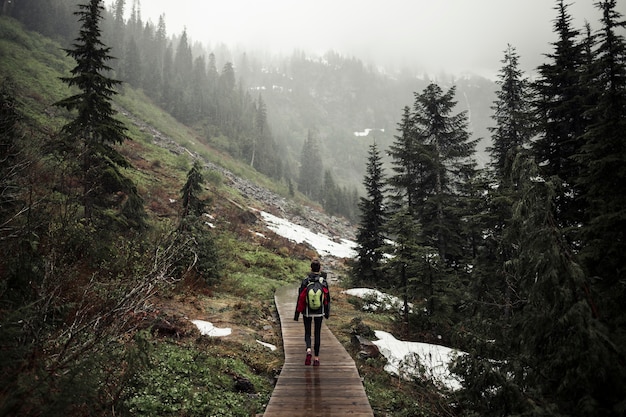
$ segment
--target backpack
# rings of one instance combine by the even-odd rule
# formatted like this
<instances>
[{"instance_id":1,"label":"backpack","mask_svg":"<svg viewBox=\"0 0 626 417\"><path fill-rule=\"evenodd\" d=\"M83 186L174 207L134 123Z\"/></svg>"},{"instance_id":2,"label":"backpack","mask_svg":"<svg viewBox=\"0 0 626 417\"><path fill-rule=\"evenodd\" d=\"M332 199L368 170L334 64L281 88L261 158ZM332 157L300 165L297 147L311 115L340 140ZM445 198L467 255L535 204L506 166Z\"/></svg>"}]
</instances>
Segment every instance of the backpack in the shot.
<instances>
[{"instance_id":1,"label":"backpack","mask_svg":"<svg viewBox=\"0 0 626 417\"><path fill-rule=\"evenodd\" d=\"M311 281L307 284L306 295L306 300L308 308L313 311L320 310L325 303L325 295L323 286L322 282L323 278L321 277L313 281Z\"/></svg>"}]
</instances>

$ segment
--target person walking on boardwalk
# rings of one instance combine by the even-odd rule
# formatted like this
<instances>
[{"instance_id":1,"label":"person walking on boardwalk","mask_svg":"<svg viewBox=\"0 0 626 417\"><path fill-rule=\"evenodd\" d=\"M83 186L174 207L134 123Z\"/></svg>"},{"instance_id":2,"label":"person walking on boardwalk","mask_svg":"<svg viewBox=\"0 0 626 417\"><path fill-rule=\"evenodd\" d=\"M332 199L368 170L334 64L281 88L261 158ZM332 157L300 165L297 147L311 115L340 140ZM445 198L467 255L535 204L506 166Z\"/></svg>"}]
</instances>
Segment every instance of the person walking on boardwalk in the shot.
<instances>
[{"instance_id":1,"label":"person walking on boardwalk","mask_svg":"<svg viewBox=\"0 0 626 417\"><path fill-rule=\"evenodd\" d=\"M304 327L304 339L306 346L306 352L305 365L319 366L320 362L319 356L321 343L321 329L323 318L329 319L330 307L330 294L325 273L321 272L321 263L317 258L311 261L311 271L308 275L302 282L298 291L298 296L294 320L297 322L301 313L303 315ZM313 353L311 349L312 324L314 324L314 338Z\"/></svg>"}]
</instances>

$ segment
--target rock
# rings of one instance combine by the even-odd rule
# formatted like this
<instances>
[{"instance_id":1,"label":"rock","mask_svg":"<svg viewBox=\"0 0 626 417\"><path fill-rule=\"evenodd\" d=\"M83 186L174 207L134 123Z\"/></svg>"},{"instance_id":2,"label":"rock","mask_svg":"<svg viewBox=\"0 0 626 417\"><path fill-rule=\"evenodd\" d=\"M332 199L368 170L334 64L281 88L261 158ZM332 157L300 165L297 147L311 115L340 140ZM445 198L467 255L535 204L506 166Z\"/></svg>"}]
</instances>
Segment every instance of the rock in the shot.
<instances>
[{"instance_id":1,"label":"rock","mask_svg":"<svg viewBox=\"0 0 626 417\"><path fill-rule=\"evenodd\" d=\"M259 219L258 218L253 212L249 211L243 211L239 216L239 220L244 224L252 225L256 223Z\"/></svg>"},{"instance_id":2,"label":"rock","mask_svg":"<svg viewBox=\"0 0 626 417\"><path fill-rule=\"evenodd\" d=\"M250 380L244 377L239 376L235 376L234 378L235 382L234 389L238 392L242 392L250 394L254 394L256 392L254 386Z\"/></svg>"},{"instance_id":3,"label":"rock","mask_svg":"<svg viewBox=\"0 0 626 417\"><path fill-rule=\"evenodd\" d=\"M351 334L356 335L367 337L374 337L375 333L371 328L362 322L361 318L355 316L351 322L352 327Z\"/></svg>"},{"instance_id":4,"label":"rock","mask_svg":"<svg viewBox=\"0 0 626 417\"><path fill-rule=\"evenodd\" d=\"M380 357L380 352L378 348L375 344L369 340L361 336L357 335L353 335L351 340L353 345L359 350L358 354L361 359L376 358Z\"/></svg>"}]
</instances>

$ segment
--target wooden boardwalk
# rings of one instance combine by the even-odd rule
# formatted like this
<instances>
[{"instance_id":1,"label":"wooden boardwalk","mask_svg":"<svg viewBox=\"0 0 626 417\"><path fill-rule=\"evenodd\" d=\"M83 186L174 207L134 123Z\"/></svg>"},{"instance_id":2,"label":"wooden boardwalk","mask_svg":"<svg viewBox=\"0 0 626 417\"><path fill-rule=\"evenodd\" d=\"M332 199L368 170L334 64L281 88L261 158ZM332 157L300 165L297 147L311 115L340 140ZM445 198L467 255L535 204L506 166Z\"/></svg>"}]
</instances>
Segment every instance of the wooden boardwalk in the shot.
<instances>
[{"instance_id":1,"label":"wooden boardwalk","mask_svg":"<svg viewBox=\"0 0 626 417\"><path fill-rule=\"evenodd\" d=\"M280 288L274 295L281 323L285 358L285 362L263 417L320 417L335 416L370 417L374 416L355 364L353 360L324 323L322 329L320 356L320 367L304 366L305 353L304 332L302 317L297 322L293 320L298 285Z\"/></svg>"}]
</instances>

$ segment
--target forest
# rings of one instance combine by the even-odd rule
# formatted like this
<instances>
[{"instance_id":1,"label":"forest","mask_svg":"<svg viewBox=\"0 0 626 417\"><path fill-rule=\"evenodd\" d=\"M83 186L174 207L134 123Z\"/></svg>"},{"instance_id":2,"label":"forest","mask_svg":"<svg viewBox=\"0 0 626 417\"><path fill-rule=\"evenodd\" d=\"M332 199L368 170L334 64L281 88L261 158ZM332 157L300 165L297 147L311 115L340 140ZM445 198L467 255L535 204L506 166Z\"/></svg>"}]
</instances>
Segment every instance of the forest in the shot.
<instances>
[{"instance_id":1,"label":"forest","mask_svg":"<svg viewBox=\"0 0 626 417\"><path fill-rule=\"evenodd\" d=\"M407 314L405 321L407 337L416 331L421 339L441 334L451 344L471 353L457 362L454 370L462 377L464 388L458 404L461 415L623 415L626 411L624 399L624 274L626 102L626 46L623 35L624 22L614 1L599 2L597 6L602 15L600 28L573 28L566 4L560 0L553 29L558 37L533 82L519 70L519 56L512 45L504 53L493 110L488 169L478 170L472 157L476 143L468 134L466 113L455 111L455 87L445 90L433 83L415 95L414 105L405 107L393 145L387 151L393 160L391 170L382 169L381 151L376 144L371 145L364 184L368 194L360 201L359 252L355 267L356 275L379 288L394 288L404 293L405 306L419 295L423 314Z\"/></svg>"},{"instance_id":2,"label":"forest","mask_svg":"<svg viewBox=\"0 0 626 417\"><path fill-rule=\"evenodd\" d=\"M164 17L156 24L143 21L136 1L127 20L124 0L116 0L106 9L101 1L25 0L3 5L3 59L0 92L0 246L5 254L0 262L0 333L3 343L0 415L111 415L150 415L147 403L138 403L147 359L155 347L142 323L147 318L170 330L148 306L158 292L174 299L181 284L211 293L225 275L252 263L236 250L244 226L235 226L235 213L228 233L213 232L203 217L208 208L241 207L214 172L207 172L199 162L155 153L141 129L119 120L119 97L140 96L190 131L220 159L232 158L253 177L282 191L290 199L320 206L326 213L347 218L357 226L357 255L349 267L352 282L398 294L406 304L397 326L404 339L441 343L468 352L453 367L464 388L438 397L448 416L626 416L626 311L625 243L626 219L626 24L615 0L597 2L598 20L575 29L565 1L555 0L554 43L547 45L546 60L533 80L521 71L515 45L506 47L495 87L440 83L428 79L390 84L355 60L330 53L317 62L296 51L290 61L290 76L269 70L246 53L236 67L223 49L205 54L205 46L191 43L186 34L168 36ZM373 115L338 132L321 131L310 95L296 102L309 104L310 125L289 125L294 119L269 113L281 100L293 104L285 89L296 95L307 89L287 80L316 79L316 98L325 103L328 114L341 115L353 107ZM459 103L459 89L477 88L476 102L491 99L485 164L480 163L477 151L482 139L473 134L468 114ZM254 261L271 271L281 266L276 285L298 270L296 253L286 257L288 243L276 242L267 259ZM28 74L30 58L6 47L9 42L31 50L34 42L14 24L42 35L34 57L45 63L38 78ZM380 125L386 133L369 142L358 141L350 132ZM344 164L324 165L329 142ZM352 94L331 94L341 76L351 88ZM361 91L359 79L379 79L374 90ZM164 187L176 194L176 207L167 207ZM384 89L404 89L405 103ZM254 85L274 85L281 95L258 89ZM41 73L62 73L57 84ZM353 172L365 173L355 186Z\"/></svg>"}]
</instances>

